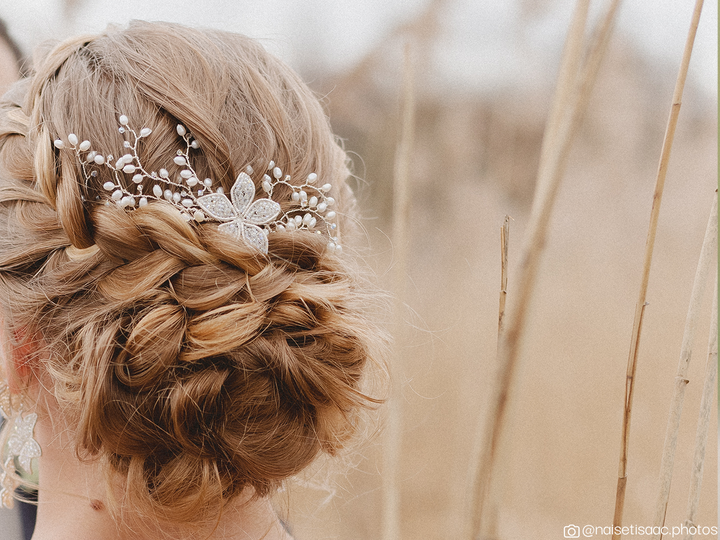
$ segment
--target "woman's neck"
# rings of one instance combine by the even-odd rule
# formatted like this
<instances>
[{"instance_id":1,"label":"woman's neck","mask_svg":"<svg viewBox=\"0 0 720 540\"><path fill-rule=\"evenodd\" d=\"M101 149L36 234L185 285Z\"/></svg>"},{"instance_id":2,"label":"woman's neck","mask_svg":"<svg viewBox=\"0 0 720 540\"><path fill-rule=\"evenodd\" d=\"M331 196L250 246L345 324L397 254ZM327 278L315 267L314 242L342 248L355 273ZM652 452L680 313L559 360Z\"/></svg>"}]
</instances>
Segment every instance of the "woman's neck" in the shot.
<instances>
[{"instance_id":1,"label":"woman's neck","mask_svg":"<svg viewBox=\"0 0 720 540\"><path fill-rule=\"evenodd\" d=\"M43 453L39 459L40 473L40 485L36 527L32 540L126 540L157 539L270 540L291 540L290 536L286 533L268 500L241 496L225 510L217 526L210 531L192 534L182 527L170 524L149 526L144 522L140 528L116 522L106 505L106 479L99 462L81 462L75 455L74 448L66 433L57 433L46 416L38 420L35 433Z\"/></svg>"}]
</instances>

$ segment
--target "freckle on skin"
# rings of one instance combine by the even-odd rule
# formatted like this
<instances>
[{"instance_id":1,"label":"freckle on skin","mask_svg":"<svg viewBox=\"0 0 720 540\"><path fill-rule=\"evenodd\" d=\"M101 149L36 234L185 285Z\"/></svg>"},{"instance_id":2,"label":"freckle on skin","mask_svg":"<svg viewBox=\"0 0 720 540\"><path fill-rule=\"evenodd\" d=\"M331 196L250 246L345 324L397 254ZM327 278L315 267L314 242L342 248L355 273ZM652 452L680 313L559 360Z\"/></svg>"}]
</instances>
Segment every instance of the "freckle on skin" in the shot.
<instances>
[{"instance_id":1,"label":"freckle on skin","mask_svg":"<svg viewBox=\"0 0 720 540\"><path fill-rule=\"evenodd\" d=\"M93 510L98 511L104 510L104 505L101 501L96 499L92 499L90 502L90 506Z\"/></svg>"}]
</instances>

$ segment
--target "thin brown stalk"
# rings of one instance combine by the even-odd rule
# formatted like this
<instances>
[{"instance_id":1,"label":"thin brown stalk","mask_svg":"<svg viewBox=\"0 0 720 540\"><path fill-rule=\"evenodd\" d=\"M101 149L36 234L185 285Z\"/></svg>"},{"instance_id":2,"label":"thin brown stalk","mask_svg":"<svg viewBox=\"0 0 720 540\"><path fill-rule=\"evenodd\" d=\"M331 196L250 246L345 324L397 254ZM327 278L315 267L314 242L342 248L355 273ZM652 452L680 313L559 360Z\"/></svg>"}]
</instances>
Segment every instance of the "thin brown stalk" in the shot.
<instances>
[{"instance_id":1,"label":"thin brown stalk","mask_svg":"<svg viewBox=\"0 0 720 540\"><path fill-rule=\"evenodd\" d=\"M511 387L517 367L521 340L529 305L532 299L539 261L545 245L548 225L573 138L583 114L601 62L607 47L620 0L613 0L593 36L583 64L582 60L583 40L588 9L588 1L578 0L567 39L553 105L544 136L536 190L526 238L521 251L516 301L504 329L498 356L498 371L480 453L478 470L474 477L471 495L472 513L472 538L479 538L485 516L488 494L492 487L492 476L504 427Z\"/></svg>"},{"instance_id":2,"label":"thin brown stalk","mask_svg":"<svg viewBox=\"0 0 720 540\"><path fill-rule=\"evenodd\" d=\"M717 218L717 197L715 197L707 227L696 272L686 319L674 389L667 426L660 471L660 485L657 500L654 521L654 525L660 527L664 525L672 477L675 454L685 392L689 380L687 374L692 354L692 346L699 308L700 308L712 257L713 248L716 244L718 231ZM657 540L662 539L662 534L658 534L653 536Z\"/></svg>"},{"instance_id":3,"label":"thin brown stalk","mask_svg":"<svg viewBox=\"0 0 720 540\"><path fill-rule=\"evenodd\" d=\"M626 383L621 441L615 511L613 520L614 530L621 530L627 481L627 465L635 379L643 318L646 305L646 298L660 207L671 150L691 54L702 8L703 0L697 0L690 27L681 64L676 82L671 109L664 138L658 169L646 245L642 279L636 307L626 374ZM621 534L613 534L612 540L620 540Z\"/></svg>"},{"instance_id":4,"label":"thin brown stalk","mask_svg":"<svg viewBox=\"0 0 720 540\"><path fill-rule=\"evenodd\" d=\"M481 496L476 491L471 491L468 499L471 505L469 514L472 518L465 524L468 528L463 535L466 538L475 538L479 533L484 538L492 538L496 537L497 515L497 506L495 505L491 508L485 508L490 502L486 503L482 506L476 504L485 500L478 501L472 497L477 497ZM509 231L510 216L506 215L501 229L500 242L501 268L498 317L497 352L498 357L502 339L504 326L507 291ZM480 438L476 438L475 445L472 451L468 476L472 480L477 482L481 474L488 472L479 470L479 457L482 450ZM483 525L483 531L474 531L469 529L477 525ZM478 513L482 507L484 510L482 524ZM477 484L472 484L468 487L474 490L477 488ZM485 482L489 484L489 477ZM482 432L479 428L478 434Z\"/></svg>"},{"instance_id":5,"label":"thin brown stalk","mask_svg":"<svg viewBox=\"0 0 720 540\"><path fill-rule=\"evenodd\" d=\"M708 354L705 372L705 378L696 433L696 440L690 490L688 499L685 526L689 528L684 540L692 540L694 535L690 533L690 527L696 525L696 519L699 503L701 486L703 474L705 454L714 395L716 391L716 383L718 364L718 277L716 271L708 348Z\"/></svg>"},{"instance_id":6,"label":"thin brown stalk","mask_svg":"<svg viewBox=\"0 0 720 540\"><path fill-rule=\"evenodd\" d=\"M394 369L391 370L391 395L388 405L387 422L383 455L382 516L382 540L401 540L399 469L402 441L402 391L400 380L403 353L405 328L403 313L407 298L405 285L407 276L409 249L408 227L410 200L409 188L410 178L410 167L413 144L415 117L413 64L410 45L406 44L404 54L403 81L401 105L401 133L395 161L393 207L393 241L395 258L393 272L394 312L396 333L395 340Z\"/></svg>"},{"instance_id":7,"label":"thin brown stalk","mask_svg":"<svg viewBox=\"0 0 720 540\"><path fill-rule=\"evenodd\" d=\"M510 216L506 215L500 232L501 262L501 279L499 297L498 324L497 344L498 354L502 341L507 293L508 273L508 262L509 230ZM497 538L497 518L498 508L497 501L489 499L486 503L486 517L483 521L483 526L482 537L486 539L493 539Z\"/></svg>"},{"instance_id":8,"label":"thin brown stalk","mask_svg":"<svg viewBox=\"0 0 720 540\"><path fill-rule=\"evenodd\" d=\"M506 214L501 231L501 280L499 298L498 331L498 348L501 342L501 338L503 331L507 291L508 275L508 256L509 228L510 216Z\"/></svg>"}]
</instances>

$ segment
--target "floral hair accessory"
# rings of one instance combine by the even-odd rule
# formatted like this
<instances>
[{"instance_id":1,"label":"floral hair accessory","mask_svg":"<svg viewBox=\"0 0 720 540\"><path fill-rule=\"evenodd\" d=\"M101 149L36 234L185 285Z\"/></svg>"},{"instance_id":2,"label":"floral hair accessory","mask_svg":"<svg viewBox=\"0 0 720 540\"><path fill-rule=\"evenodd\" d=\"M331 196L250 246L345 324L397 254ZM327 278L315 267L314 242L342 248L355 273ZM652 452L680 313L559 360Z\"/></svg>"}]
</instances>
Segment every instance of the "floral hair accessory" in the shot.
<instances>
[{"instance_id":1,"label":"floral hair accessory","mask_svg":"<svg viewBox=\"0 0 720 540\"><path fill-rule=\"evenodd\" d=\"M119 119L119 132L126 137L123 145L127 152L116 160L112 155L105 155L91 149L91 142L87 140L80 142L76 134L67 135L67 142L78 158L86 181L99 175L96 167L106 167L112 171L114 181L110 180L104 183L102 188L110 194L104 204L115 204L127 210L145 207L152 200L167 202L174 206L187 221L220 221L219 230L245 241L263 253L268 251L267 234L277 231L309 230L323 235L317 225L324 225L330 251L340 251L334 220L336 213L329 208L336 202L328 194L332 184L317 185L318 177L312 172L301 186L290 184L291 177L270 161L267 172L263 176L261 186L267 197L255 198L255 185L251 177L254 172L250 166L240 173L230 191L230 200L221 186L213 188L213 179L200 180L191 163L190 152L201 148L198 142L181 123L177 125L177 133L185 143L185 148L177 150L172 162L183 168L174 179L166 169L148 172L143 166L137 153L138 141L150 135L153 131L145 126L137 133L130 125L127 116L121 115ZM279 184L291 189L291 207L283 212L280 204L271 197ZM129 177L136 187L136 192L129 191L121 180ZM53 145L59 149L66 148L66 143L58 138Z\"/></svg>"}]
</instances>

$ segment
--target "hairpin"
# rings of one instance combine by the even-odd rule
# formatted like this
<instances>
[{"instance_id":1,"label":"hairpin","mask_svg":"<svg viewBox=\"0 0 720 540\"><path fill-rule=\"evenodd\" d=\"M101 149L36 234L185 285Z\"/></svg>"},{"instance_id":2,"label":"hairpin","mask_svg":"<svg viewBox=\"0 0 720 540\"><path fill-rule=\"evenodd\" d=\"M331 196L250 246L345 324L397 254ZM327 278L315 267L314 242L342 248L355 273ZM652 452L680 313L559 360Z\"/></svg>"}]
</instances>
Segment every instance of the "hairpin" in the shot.
<instances>
[{"instance_id":1,"label":"hairpin","mask_svg":"<svg viewBox=\"0 0 720 540\"><path fill-rule=\"evenodd\" d=\"M107 167L112 171L114 180L105 181L102 188L110 194L104 204L115 204L127 210L145 207L151 199L172 204L188 222L220 221L219 230L245 241L264 253L268 251L267 234L276 231L307 230L322 234L317 224L323 224L328 238L328 250L337 252L341 251L336 232L337 226L333 221L337 213L330 208L336 200L327 193L333 188L329 183L318 185L318 174L310 173L302 185L292 185L290 175L284 175L281 169L271 160L260 184L267 197L255 198L255 185L251 177L254 172L250 166L240 173L230 191L229 200L221 186L214 188L212 178L200 180L191 163L190 152L200 148L199 142L180 123L175 130L185 143L185 148L177 150L172 162L183 168L174 179L165 168L149 172L143 166L137 153L138 141L150 135L153 131L145 126L137 133L130 125L127 116L120 115L118 131L126 137L123 145L127 153L118 158L91 150L91 142L87 140L81 142L73 132L67 136L67 141L79 160L86 182L98 176L97 167ZM274 191L281 184L291 189L292 207L283 213L279 203L272 199ZM136 194L129 191L121 180L125 174L136 186ZM67 146L63 140L57 138L53 145L60 150ZM148 191L144 187L148 180L151 186Z\"/></svg>"}]
</instances>

